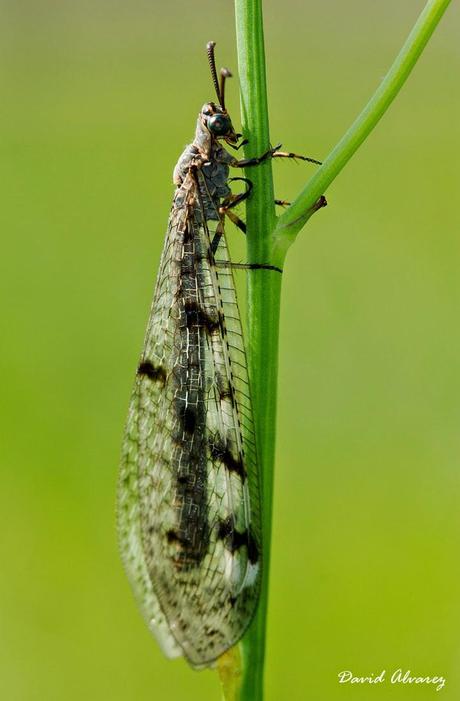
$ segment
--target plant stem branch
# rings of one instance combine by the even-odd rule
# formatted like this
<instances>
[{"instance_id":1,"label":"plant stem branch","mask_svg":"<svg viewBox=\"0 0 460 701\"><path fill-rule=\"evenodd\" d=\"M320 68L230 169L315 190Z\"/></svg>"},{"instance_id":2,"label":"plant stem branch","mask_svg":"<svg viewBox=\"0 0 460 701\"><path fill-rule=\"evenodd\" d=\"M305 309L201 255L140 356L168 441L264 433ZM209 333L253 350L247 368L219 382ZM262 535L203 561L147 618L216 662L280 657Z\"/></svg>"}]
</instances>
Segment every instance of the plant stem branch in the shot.
<instances>
[{"instance_id":1,"label":"plant stem branch","mask_svg":"<svg viewBox=\"0 0 460 701\"><path fill-rule=\"evenodd\" d=\"M314 204L330 185L379 121L406 81L451 0L429 0L424 8L392 66L368 103L349 129L332 151L289 208L280 216L274 234L274 246L273 259L276 264L282 266L288 248L311 215Z\"/></svg>"}]
</instances>

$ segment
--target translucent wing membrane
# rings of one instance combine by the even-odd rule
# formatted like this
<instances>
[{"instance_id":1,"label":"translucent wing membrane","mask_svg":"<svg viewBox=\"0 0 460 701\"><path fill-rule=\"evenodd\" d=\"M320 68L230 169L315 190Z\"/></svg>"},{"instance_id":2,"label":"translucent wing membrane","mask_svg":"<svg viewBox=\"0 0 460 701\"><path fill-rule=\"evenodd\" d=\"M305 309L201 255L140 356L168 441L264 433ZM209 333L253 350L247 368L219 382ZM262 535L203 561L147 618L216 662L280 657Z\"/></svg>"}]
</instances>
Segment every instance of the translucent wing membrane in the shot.
<instances>
[{"instance_id":1,"label":"translucent wing membrane","mask_svg":"<svg viewBox=\"0 0 460 701\"><path fill-rule=\"evenodd\" d=\"M131 399L124 441L119 491L119 532L125 567L146 621L168 656L184 654L193 666L207 666L239 640L250 622L257 604L261 565L260 510L254 432L244 347L232 272L230 268L216 267L215 261L229 261L221 220L212 220L204 213L196 174L189 172L176 192L142 354ZM218 245L214 254L210 243L217 234Z\"/></svg>"}]
</instances>

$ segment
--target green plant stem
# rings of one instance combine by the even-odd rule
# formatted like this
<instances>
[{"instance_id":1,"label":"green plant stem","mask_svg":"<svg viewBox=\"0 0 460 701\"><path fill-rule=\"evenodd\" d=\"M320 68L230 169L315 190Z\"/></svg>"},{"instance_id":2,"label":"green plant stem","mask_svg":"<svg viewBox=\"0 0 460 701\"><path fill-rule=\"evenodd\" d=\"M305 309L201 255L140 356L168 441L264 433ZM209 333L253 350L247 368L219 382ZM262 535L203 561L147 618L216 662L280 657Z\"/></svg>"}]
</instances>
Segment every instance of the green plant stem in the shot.
<instances>
[{"instance_id":1,"label":"green plant stem","mask_svg":"<svg viewBox=\"0 0 460 701\"><path fill-rule=\"evenodd\" d=\"M452 0L429 0L424 8L406 41L387 74L363 110L289 208L280 217L273 235L273 262L282 266L287 250L311 215L313 205L327 189L379 121L404 84L445 11Z\"/></svg>"},{"instance_id":2,"label":"green plant stem","mask_svg":"<svg viewBox=\"0 0 460 701\"><path fill-rule=\"evenodd\" d=\"M253 194L246 204L248 262L271 264L282 268L287 251L297 234L316 209L315 204L378 122L404 83L451 0L429 0L392 67L365 108L294 202L278 220L275 214L272 172L270 160L247 173L254 185ZM241 643L243 666L241 687L236 697L232 692L232 701L262 701L271 534L277 386L279 320L281 285L281 274L266 270L248 271L248 315L247 352L261 472L263 533L263 578L260 600L256 616ZM262 0L235 0L236 24L243 132L249 142L245 149L245 157L260 155L268 149L270 142L269 133L262 9Z\"/></svg>"},{"instance_id":3,"label":"green plant stem","mask_svg":"<svg viewBox=\"0 0 460 701\"><path fill-rule=\"evenodd\" d=\"M258 701L263 698L263 677L269 570L275 437L280 294L282 276L277 272L254 270L248 272L248 318L247 349L259 458L261 466L263 565L261 593L257 613L241 643L243 662L243 676L240 701ZM246 157L258 156L270 147L262 11L262 0L235 0L236 22L243 134L249 140L244 152ZM248 174L252 181L257 195L248 201L246 211L248 262L269 263L271 258L271 235L276 223L271 160L256 168L252 168Z\"/></svg>"}]
</instances>

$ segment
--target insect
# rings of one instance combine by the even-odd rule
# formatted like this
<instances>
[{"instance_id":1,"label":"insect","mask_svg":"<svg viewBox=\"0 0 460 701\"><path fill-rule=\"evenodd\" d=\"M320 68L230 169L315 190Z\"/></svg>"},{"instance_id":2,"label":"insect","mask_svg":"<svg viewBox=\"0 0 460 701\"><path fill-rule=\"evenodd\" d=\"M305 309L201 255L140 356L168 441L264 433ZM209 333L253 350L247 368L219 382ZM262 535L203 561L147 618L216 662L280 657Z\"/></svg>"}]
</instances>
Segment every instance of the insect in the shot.
<instances>
[{"instance_id":1,"label":"insect","mask_svg":"<svg viewBox=\"0 0 460 701\"><path fill-rule=\"evenodd\" d=\"M236 149L244 143L234 129L225 105L225 83L231 72L223 68L218 79L212 41L206 48L218 103L208 101L199 112L194 141L183 152L174 170L175 192L142 354L137 370L124 437L118 497L118 525L122 556L127 574L147 624L169 657L184 655L193 667L208 666L239 640L247 628L257 607L262 567L260 493L252 409L240 317L224 231L224 219L227 214L242 228L245 226L231 210L251 193L251 181L240 178L247 185L244 193L232 195L229 185L229 167L248 167L278 155L293 156L271 149L258 158L238 160L221 146L223 142ZM271 265L252 266L277 271Z\"/></svg>"}]
</instances>

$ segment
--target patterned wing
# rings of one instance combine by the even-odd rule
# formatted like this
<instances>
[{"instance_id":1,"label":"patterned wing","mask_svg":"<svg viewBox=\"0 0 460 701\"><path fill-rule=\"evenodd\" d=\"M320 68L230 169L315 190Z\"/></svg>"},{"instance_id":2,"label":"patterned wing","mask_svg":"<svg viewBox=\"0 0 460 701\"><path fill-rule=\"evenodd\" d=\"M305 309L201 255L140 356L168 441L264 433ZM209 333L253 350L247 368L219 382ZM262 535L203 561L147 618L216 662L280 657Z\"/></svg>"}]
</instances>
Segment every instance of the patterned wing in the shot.
<instances>
[{"instance_id":1,"label":"patterned wing","mask_svg":"<svg viewBox=\"0 0 460 701\"><path fill-rule=\"evenodd\" d=\"M193 666L207 666L239 640L248 626L257 604L261 562L259 499L253 426L244 349L232 272L216 267L209 239L213 235L200 208L196 181L190 172L176 193L144 346L131 401L125 438L120 487L119 525L122 550L128 574L148 624L169 656L183 653ZM228 259L223 235L216 254Z\"/></svg>"},{"instance_id":2,"label":"patterned wing","mask_svg":"<svg viewBox=\"0 0 460 701\"><path fill-rule=\"evenodd\" d=\"M121 554L127 575L147 625L167 657L176 657L184 654L171 632L155 591L146 559L142 532L141 477L149 468L158 474L162 469L159 455L168 450L169 432L167 421L171 398L165 387L167 374L171 372L172 354L175 333L173 316L170 312L177 298L179 282L175 261L179 256L176 232L185 224L180 220L184 210L175 215L173 206L169 222L145 339L145 348L139 364L130 402L123 444L118 490L118 530ZM162 481L163 489L172 488L171 470L163 468ZM162 509L157 518L162 519Z\"/></svg>"}]
</instances>

